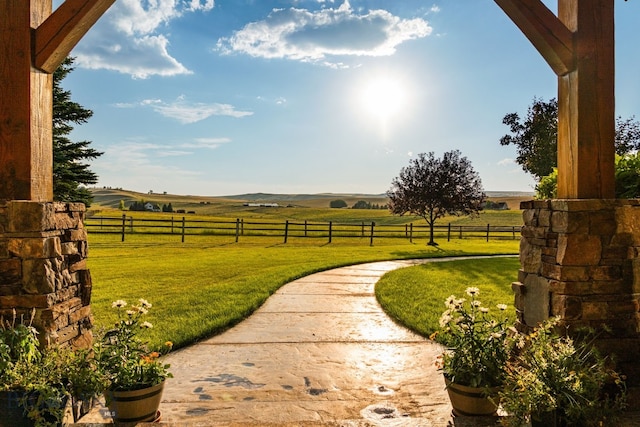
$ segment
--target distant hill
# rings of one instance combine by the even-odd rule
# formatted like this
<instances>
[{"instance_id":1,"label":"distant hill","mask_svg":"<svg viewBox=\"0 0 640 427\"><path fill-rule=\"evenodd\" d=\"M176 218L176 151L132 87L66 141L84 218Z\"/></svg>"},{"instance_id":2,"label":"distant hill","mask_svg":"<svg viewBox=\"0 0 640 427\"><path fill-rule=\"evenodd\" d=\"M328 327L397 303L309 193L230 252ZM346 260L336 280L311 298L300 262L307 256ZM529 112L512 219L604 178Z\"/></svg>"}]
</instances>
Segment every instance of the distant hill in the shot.
<instances>
[{"instance_id":1,"label":"distant hill","mask_svg":"<svg viewBox=\"0 0 640 427\"><path fill-rule=\"evenodd\" d=\"M385 205L388 201L386 194L337 193L302 194L250 193L237 195L221 196L178 195L163 193L141 193L122 189L102 188L90 188L95 199L91 209L109 208L118 209L121 199L128 206L135 201L146 200L160 205L171 203L174 209L192 209L198 207L213 205L217 206L242 203L246 202L255 203L261 202L268 203L277 203L283 206L310 207L328 207L331 200L343 200L350 206L361 200L374 204ZM533 198L533 193L521 192L514 192L486 191L489 200L508 202L510 209L518 209L520 201Z\"/></svg>"}]
</instances>

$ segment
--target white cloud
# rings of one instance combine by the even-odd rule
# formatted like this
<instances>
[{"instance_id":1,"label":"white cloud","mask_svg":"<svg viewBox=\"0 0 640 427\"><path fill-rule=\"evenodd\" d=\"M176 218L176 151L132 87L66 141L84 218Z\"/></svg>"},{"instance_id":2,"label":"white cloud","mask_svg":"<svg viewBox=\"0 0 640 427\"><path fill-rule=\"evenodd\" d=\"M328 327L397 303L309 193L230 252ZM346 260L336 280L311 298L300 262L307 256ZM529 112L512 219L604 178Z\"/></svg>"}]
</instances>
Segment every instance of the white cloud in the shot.
<instances>
[{"instance_id":1,"label":"white cloud","mask_svg":"<svg viewBox=\"0 0 640 427\"><path fill-rule=\"evenodd\" d=\"M186 12L206 12L214 8L214 0L118 0L89 32L73 51L73 55L77 57L76 64L80 67L95 69L108 69L131 75L136 78L146 78L152 75L167 76L192 73L168 52L169 41L166 32L168 24L173 20L179 18Z\"/></svg>"},{"instance_id":2,"label":"white cloud","mask_svg":"<svg viewBox=\"0 0 640 427\"><path fill-rule=\"evenodd\" d=\"M224 144L231 142L231 139L227 138L197 138L192 142L188 143L184 143L179 146L189 148L200 148L215 149L219 147Z\"/></svg>"},{"instance_id":3,"label":"white cloud","mask_svg":"<svg viewBox=\"0 0 640 427\"><path fill-rule=\"evenodd\" d=\"M274 9L265 20L250 23L230 37L220 38L217 43L218 50L226 54L237 52L264 58L284 58L335 66L345 66L334 62L332 57L357 56L388 56L395 53L397 46L409 40L425 37L432 33L432 29L426 21L420 18L410 19L402 19L384 10L371 10L364 13L356 13L346 0L337 8L326 7L316 11L295 8L283 9Z\"/></svg>"},{"instance_id":4,"label":"white cloud","mask_svg":"<svg viewBox=\"0 0 640 427\"><path fill-rule=\"evenodd\" d=\"M131 108L137 106L148 107L152 109L163 116L175 119L184 124L194 123L205 119L212 116L228 116L238 118L253 115L253 112L236 110L235 107L229 104L213 103L208 104L204 103L193 103L186 101L185 97L181 96L172 102L166 102L159 99L146 99L136 104L126 103L114 104L118 107L123 108Z\"/></svg>"},{"instance_id":5,"label":"white cloud","mask_svg":"<svg viewBox=\"0 0 640 427\"><path fill-rule=\"evenodd\" d=\"M515 164L515 160L511 158L507 158L500 160L497 164L501 166L510 165Z\"/></svg>"}]
</instances>

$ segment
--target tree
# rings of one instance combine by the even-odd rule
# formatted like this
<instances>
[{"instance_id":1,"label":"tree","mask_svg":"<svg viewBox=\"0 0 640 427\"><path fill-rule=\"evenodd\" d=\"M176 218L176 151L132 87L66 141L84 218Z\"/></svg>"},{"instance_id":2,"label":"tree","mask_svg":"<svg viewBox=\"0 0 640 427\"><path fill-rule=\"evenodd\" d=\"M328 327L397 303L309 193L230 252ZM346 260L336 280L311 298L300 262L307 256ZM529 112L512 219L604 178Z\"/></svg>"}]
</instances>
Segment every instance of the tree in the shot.
<instances>
[{"instance_id":1,"label":"tree","mask_svg":"<svg viewBox=\"0 0 640 427\"><path fill-rule=\"evenodd\" d=\"M361 200L357 202L352 206L352 209L371 209L371 205L370 203L363 200Z\"/></svg>"},{"instance_id":2,"label":"tree","mask_svg":"<svg viewBox=\"0 0 640 427\"><path fill-rule=\"evenodd\" d=\"M345 208L349 205L343 200L339 200L334 200L330 202L330 208Z\"/></svg>"},{"instance_id":3,"label":"tree","mask_svg":"<svg viewBox=\"0 0 640 427\"><path fill-rule=\"evenodd\" d=\"M456 150L444 153L441 159L435 157L433 152L419 154L417 158L410 160L410 166L401 169L399 176L392 181L392 188L386 193L390 200L389 209L393 214L402 215L408 213L422 217L428 223L430 230L429 245L437 245L434 240L434 229L435 221L447 214L459 216L464 215L477 215L486 196L483 190L480 178L466 157L461 157L460 151Z\"/></svg>"},{"instance_id":4,"label":"tree","mask_svg":"<svg viewBox=\"0 0 640 427\"><path fill-rule=\"evenodd\" d=\"M522 121L517 113L511 113L504 116L502 123L510 127L511 135L505 135L500 140L500 145L513 145L517 147L517 154L516 163L522 166L523 170L533 175L538 181L552 173L557 164L557 143L558 107L556 99L552 99L547 102L534 98L533 103L528 109L526 119ZM640 124L633 116L625 120L618 116L616 120L615 146L616 154L624 155L636 150L640 149Z\"/></svg>"},{"instance_id":5,"label":"tree","mask_svg":"<svg viewBox=\"0 0 640 427\"><path fill-rule=\"evenodd\" d=\"M550 174L557 165L557 102L555 98L547 102L534 98L533 105L529 107L526 119L522 123L517 113L511 113L504 116L503 124L508 125L512 134L503 136L500 140L500 145L515 145L517 149L516 163L522 166L523 170L533 175L538 180L542 177Z\"/></svg>"},{"instance_id":6,"label":"tree","mask_svg":"<svg viewBox=\"0 0 640 427\"><path fill-rule=\"evenodd\" d=\"M80 202L90 205L93 198L90 192L83 186L97 183L98 178L96 174L89 169L89 165L82 162L90 159L94 159L103 154L89 147L90 141L73 142L68 137L73 129L73 124L84 124L92 117L93 112L72 101L70 91L64 91L60 83L73 69L73 58L67 57L53 75L53 185L54 199L59 201Z\"/></svg>"}]
</instances>

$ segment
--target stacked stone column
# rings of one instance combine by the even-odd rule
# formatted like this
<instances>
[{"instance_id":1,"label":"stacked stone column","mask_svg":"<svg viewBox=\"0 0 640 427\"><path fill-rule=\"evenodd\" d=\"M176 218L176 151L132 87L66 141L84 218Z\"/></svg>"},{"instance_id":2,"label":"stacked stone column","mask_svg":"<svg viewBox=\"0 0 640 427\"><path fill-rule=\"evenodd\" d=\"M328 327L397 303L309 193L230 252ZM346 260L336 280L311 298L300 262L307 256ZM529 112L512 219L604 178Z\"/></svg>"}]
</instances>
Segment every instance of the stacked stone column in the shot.
<instances>
[{"instance_id":1,"label":"stacked stone column","mask_svg":"<svg viewBox=\"0 0 640 427\"><path fill-rule=\"evenodd\" d=\"M520 247L521 267L517 282L513 283L518 326L522 330L529 330L551 316L559 316L570 331L578 327L587 326L601 331L598 342L600 348L607 353L615 354L619 367L628 376L628 385L638 391L640 382L640 200L557 200L522 202L524 222Z\"/></svg>"},{"instance_id":2,"label":"stacked stone column","mask_svg":"<svg viewBox=\"0 0 640 427\"><path fill-rule=\"evenodd\" d=\"M87 347L91 342L92 317L90 308L91 288L91 279L86 263L87 249L87 234L83 224L85 212L84 203L44 203L28 201L0 201L0 315L7 321L11 321L15 313L18 319L28 321L34 315L33 325L38 329L40 341L45 345L58 344L67 344L77 347Z\"/></svg>"}]
</instances>

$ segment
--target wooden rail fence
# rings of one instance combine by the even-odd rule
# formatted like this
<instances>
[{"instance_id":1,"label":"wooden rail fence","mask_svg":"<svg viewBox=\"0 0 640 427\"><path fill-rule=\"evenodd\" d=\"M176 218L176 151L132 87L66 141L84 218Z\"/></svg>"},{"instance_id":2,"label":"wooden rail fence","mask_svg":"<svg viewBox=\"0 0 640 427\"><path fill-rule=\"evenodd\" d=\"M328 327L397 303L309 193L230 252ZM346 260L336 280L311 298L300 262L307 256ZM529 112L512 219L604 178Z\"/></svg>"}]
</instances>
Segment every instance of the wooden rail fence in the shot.
<instances>
[{"instance_id":1,"label":"wooden rail fence","mask_svg":"<svg viewBox=\"0 0 640 427\"><path fill-rule=\"evenodd\" d=\"M120 217L92 216L85 219L85 227L92 233L120 234L122 243L128 234L164 235L180 236L183 243L187 236L233 236L236 243L244 236L263 236L268 237L281 236L286 244L290 238L325 238L330 243L336 238L367 238L372 246L375 238L400 238L409 240L429 238L429 227L424 224L381 225L371 222L346 223L311 221L258 221L241 219L229 220L198 220L182 217L167 219L134 218L125 214ZM446 237L447 241L454 239L472 238L493 239L517 239L520 235L521 226L498 226L488 224L484 226L454 225L450 223L446 225L435 225L434 236L440 239Z\"/></svg>"}]
</instances>

